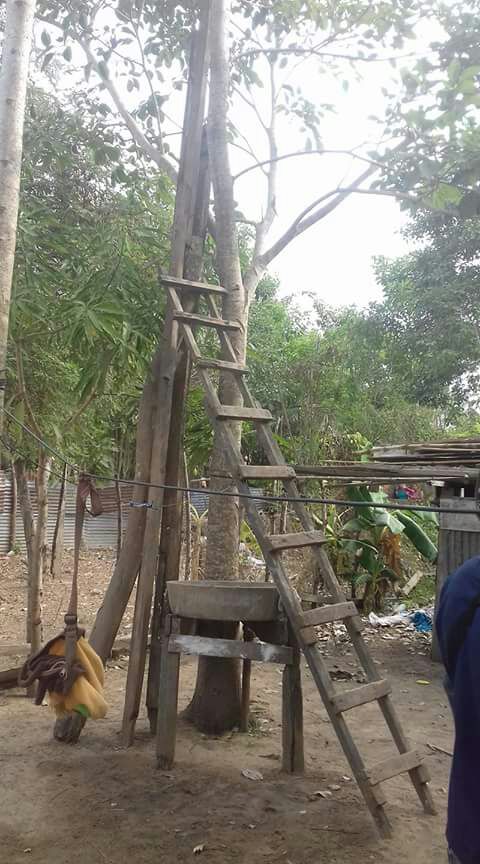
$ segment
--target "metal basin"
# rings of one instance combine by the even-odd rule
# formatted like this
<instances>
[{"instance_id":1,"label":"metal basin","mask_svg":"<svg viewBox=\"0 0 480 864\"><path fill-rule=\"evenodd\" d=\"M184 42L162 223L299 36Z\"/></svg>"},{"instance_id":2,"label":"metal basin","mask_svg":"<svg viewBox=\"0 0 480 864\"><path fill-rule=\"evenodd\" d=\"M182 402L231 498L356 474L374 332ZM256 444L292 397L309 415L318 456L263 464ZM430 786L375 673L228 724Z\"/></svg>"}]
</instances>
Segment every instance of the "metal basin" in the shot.
<instances>
[{"instance_id":1,"label":"metal basin","mask_svg":"<svg viewBox=\"0 0 480 864\"><path fill-rule=\"evenodd\" d=\"M234 581L204 581L187 582L169 581L167 587L169 603L173 613L182 617L224 621L268 621L277 619L279 594L275 586L267 583L250 583Z\"/></svg>"}]
</instances>

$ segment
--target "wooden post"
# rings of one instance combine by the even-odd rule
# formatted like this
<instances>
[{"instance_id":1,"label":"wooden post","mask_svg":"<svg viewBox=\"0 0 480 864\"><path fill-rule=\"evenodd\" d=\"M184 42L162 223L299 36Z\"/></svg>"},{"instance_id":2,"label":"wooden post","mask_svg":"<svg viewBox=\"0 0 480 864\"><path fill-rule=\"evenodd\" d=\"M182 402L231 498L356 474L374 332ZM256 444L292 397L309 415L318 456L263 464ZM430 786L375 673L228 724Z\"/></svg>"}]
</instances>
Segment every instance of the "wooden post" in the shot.
<instances>
[{"instance_id":1,"label":"wooden post","mask_svg":"<svg viewBox=\"0 0 480 864\"><path fill-rule=\"evenodd\" d=\"M56 520L52 542L50 570L50 573L54 578L60 575L62 563L64 546L64 523L65 517L66 495L65 496L66 488L67 464L65 463L62 475Z\"/></svg>"},{"instance_id":2,"label":"wooden post","mask_svg":"<svg viewBox=\"0 0 480 864\"><path fill-rule=\"evenodd\" d=\"M123 524L122 503L120 485L117 478L115 481L116 496L117 508L117 539L116 560L118 561L120 554L122 545L123 531Z\"/></svg>"},{"instance_id":3,"label":"wooden post","mask_svg":"<svg viewBox=\"0 0 480 864\"><path fill-rule=\"evenodd\" d=\"M179 632L179 619L172 616L167 616L165 629L161 639L160 666L159 697L156 747L157 765L160 769L170 769L174 763L176 736L178 696L180 661L180 653L168 653L168 643L170 634Z\"/></svg>"},{"instance_id":4,"label":"wooden post","mask_svg":"<svg viewBox=\"0 0 480 864\"><path fill-rule=\"evenodd\" d=\"M250 706L250 695L251 671L252 661L244 658L242 665L242 680L241 701L240 732L244 733L248 733ZM249 642L253 640L254 636L253 632L244 624L244 632L243 637L245 642Z\"/></svg>"},{"instance_id":5,"label":"wooden post","mask_svg":"<svg viewBox=\"0 0 480 864\"><path fill-rule=\"evenodd\" d=\"M31 651L35 654L41 647L43 636L42 605L43 593L43 579L48 511L48 473L50 461L45 451L40 451L36 479L37 513L35 535L33 545L33 557L30 586L30 604L31 613L30 636Z\"/></svg>"},{"instance_id":6,"label":"wooden post","mask_svg":"<svg viewBox=\"0 0 480 864\"><path fill-rule=\"evenodd\" d=\"M191 578L192 566L192 530L191 507L191 496L189 492L185 492L185 548L184 577L185 581L189 581ZM189 488L189 479L186 455L184 450L183 455L184 479L185 487Z\"/></svg>"},{"instance_id":7,"label":"wooden post","mask_svg":"<svg viewBox=\"0 0 480 864\"><path fill-rule=\"evenodd\" d=\"M172 303L167 304L164 328L165 335L161 353L161 370L156 397L157 406L150 479L157 487L150 488L143 548L143 560L138 580L122 727L123 744L132 745L137 716L139 711L145 666L149 625L155 579L158 567L158 552L163 508L166 496L159 486L166 481L175 373L178 361L178 324L174 321ZM186 244L191 236L197 184L200 168L200 154L205 105L207 43L209 10L209 3L204 0L199 6L200 27L193 33L190 66L189 87L186 104L179 173L175 203L170 274L177 277L183 277ZM156 586L156 598L164 595L161 586ZM179 405L180 413L183 418L183 405Z\"/></svg>"},{"instance_id":8,"label":"wooden post","mask_svg":"<svg viewBox=\"0 0 480 864\"><path fill-rule=\"evenodd\" d=\"M11 465L11 492L10 515L9 534L8 551L14 551L16 544L16 528L17 506L17 482L14 463L12 458Z\"/></svg>"},{"instance_id":9,"label":"wooden post","mask_svg":"<svg viewBox=\"0 0 480 864\"><path fill-rule=\"evenodd\" d=\"M296 644L291 629L289 643L293 648L293 664L284 666L282 681L282 767L285 772L292 773L303 773L304 769L303 703L300 662L300 652Z\"/></svg>"},{"instance_id":10,"label":"wooden post","mask_svg":"<svg viewBox=\"0 0 480 864\"><path fill-rule=\"evenodd\" d=\"M158 687L160 660L160 638L162 610L166 581L179 579L183 511L183 494L175 489L183 475L185 483L187 476L185 458L182 444L184 435L184 415L190 372L190 358L185 346L180 348L174 380L165 479L166 485L173 488L166 489L163 497L165 513L162 520L158 566L156 576L154 605L152 617L152 634L147 692L147 707L151 731L155 731L158 700ZM185 264L186 276L194 281L200 279L203 267L203 250L206 233L210 182L208 168L208 155L206 149L206 138L204 134L196 194L191 243L186 255ZM184 300L184 306L197 304L196 298Z\"/></svg>"},{"instance_id":11,"label":"wooden post","mask_svg":"<svg viewBox=\"0 0 480 864\"><path fill-rule=\"evenodd\" d=\"M20 460L15 463L15 470L17 479L18 497L22 517L27 554L28 581L27 600L26 635L27 644L31 642L31 587L34 556L35 534L35 526L30 495L26 476L25 463Z\"/></svg>"}]
</instances>

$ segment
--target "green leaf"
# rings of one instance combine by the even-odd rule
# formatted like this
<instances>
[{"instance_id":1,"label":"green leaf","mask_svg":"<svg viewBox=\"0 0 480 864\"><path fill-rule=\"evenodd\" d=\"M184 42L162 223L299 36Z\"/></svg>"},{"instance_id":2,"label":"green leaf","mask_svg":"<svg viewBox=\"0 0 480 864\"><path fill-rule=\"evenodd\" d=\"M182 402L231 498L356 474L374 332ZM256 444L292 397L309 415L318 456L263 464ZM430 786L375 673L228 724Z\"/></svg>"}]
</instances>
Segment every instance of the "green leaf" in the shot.
<instances>
[{"instance_id":1,"label":"green leaf","mask_svg":"<svg viewBox=\"0 0 480 864\"><path fill-rule=\"evenodd\" d=\"M404 530L405 534L412 543L419 553L429 561L435 562L438 554L438 549L418 523L402 511L395 511L399 520L404 526Z\"/></svg>"},{"instance_id":2,"label":"green leaf","mask_svg":"<svg viewBox=\"0 0 480 864\"><path fill-rule=\"evenodd\" d=\"M343 531L350 533L355 533L360 532L366 528L367 523L358 518L353 518L348 521L343 527Z\"/></svg>"},{"instance_id":3,"label":"green leaf","mask_svg":"<svg viewBox=\"0 0 480 864\"><path fill-rule=\"evenodd\" d=\"M50 33L46 30L42 30L41 35L40 37L43 44L48 49L51 45L51 38Z\"/></svg>"},{"instance_id":4,"label":"green leaf","mask_svg":"<svg viewBox=\"0 0 480 864\"><path fill-rule=\"evenodd\" d=\"M375 510L373 513L373 518L376 526L383 526L389 529L392 534L401 534L404 530L403 524L391 512L383 510Z\"/></svg>"},{"instance_id":5,"label":"green leaf","mask_svg":"<svg viewBox=\"0 0 480 864\"><path fill-rule=\"evenodd\" d=\"M66 46L63 52L63 56L66 61L70 62L72 58L72 49L70 45Z\"/></svg>"}]
</instances>

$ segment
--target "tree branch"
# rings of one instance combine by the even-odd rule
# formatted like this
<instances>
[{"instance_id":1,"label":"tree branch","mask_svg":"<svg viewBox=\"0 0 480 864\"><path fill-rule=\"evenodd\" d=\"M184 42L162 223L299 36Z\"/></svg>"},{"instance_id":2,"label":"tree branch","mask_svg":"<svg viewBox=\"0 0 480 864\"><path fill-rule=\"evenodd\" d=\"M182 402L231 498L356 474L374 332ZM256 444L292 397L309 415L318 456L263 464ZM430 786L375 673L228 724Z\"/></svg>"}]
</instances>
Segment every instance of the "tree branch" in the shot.
<instances>
[{"instance_id":1,"label":"tree branch","mask_svg":"<svg viewBox=\"0 0 480 864\"><path fill-rule=\"evenodd\" d=\"M159 108L155 92L153 88L152 81L147 69L143 47L139 34L139 28L138 23L135 23L132 14L130 21L135 33L136 40L140 53L142 67L147 80L152 100L154 104L158 131L158 150L162 156L164 153L162 131L162 126Z\"/></svg>"},{"instance_id":2,"label":"tree branch","mask_svg":"<svg viewBox=\"0 0 480 864\"><path fill-rule=\"evenodd\" d=\"M264 253L259 258L257 265L264 270L279 253L294 239L326 216L339 206L342 202L354 192L358 191L358 187L378 169L374 166L369 166L350 186L340 189L335 189L319 198L297 216L290 226L278 240ZM332 199L322 208L311 213L318 205L329 198Z\"/></svg>"},{"instance_id":3,"label":"tree branch","mask_svg":"<svg viewBox=\"0 0 480 864\"><path fill-rule=\"evenodd\" d=\"M150 143L124 104L113 81L108 77L104 77L99 70L98 62L92 50L89 42L78 33L74 33L73 37L84 51L89 64L95 71L109 93L116 108L126 125L134 141L144 152L174 183L177 179L177 171L165 157L160 150ZM63 33L63 28L54 20L48 17L37 17L58 29ZM90 35L84 30L85 36Z\"/></svg>"},{"instance_id":4,"label":"tree branch","mask_svg":"<svg viewBox=\"0 0 480 864\"><path fill-rule=\"evenodd\" d=\"M258 274L256 268L256 263L261 256L268 234L276 217L276 203L277 181L278 153L276 135L276 101L275 60L269 58L270 96L270 121L269 126L264 126L268 138L270 159L267 160L270 167L267 176L267 193L265 213L263 217L256 227L254 248L252 258L252 265L246 272L244 282L245 289L250 300L252 299L258 282ZM232 178L233 183L236 178ZM258 167L262 167L259 163Z\"/></svg>"},{"instance_id":5,"label":"tree branch","mask_svg":"<svg viewBox=\"0 0 480 864\"><path fill-rule=\"evenodd\" d=\"M243 169L233 177L234 182L246 174L258 168L262 168L266 165L270 165L273 161L278 162L292 158L314 155L342 155L349 156L354 159L361 161L378 168L388 168L385 164L380 161L373 160L357 154L353 150L331 149L314 149L307 151L296 151L278 156L274 159L269 159L258 162Z\"/></svg>"},{"instance_id":6,"label":"tree branch","mask_svg":"<svg viewBox=\"0 0 480 864\"><path fill-rule=\"evenodd\" d=\"M366 194L376 196L381 196L404 200L417 206L418 207L425 207L438 213L451 217L454 215L454 211L437 207L433 208L425 203L422 199L410 194L392 190L392 191L380 189L356 189L349 189L349 194ZM347 191L340 186L336 191L340 193Z\"/></svg>"},{"instance_id":7,"label":"tree branch","mask_svg":"<svg viewBox=\"0 0 480 864\"><path fill-rule=\"evenodd\" d=\"M238 87L234 86L233 89L236 94L250 107L255 114L259 123L267 134L268 136L268 128L263 119L257 107L254 102L249 99Z\"/></svg>"},{"instance_id":8,"label":"tree branch","mask_svg":"<svg viewBox=\"0 0 480 864\"><path fill-rule=\"evenodd\" d=\"M97 60L88 43L79 36L78 41L83 49L90 64L100 78L110 95L118 111L130 132L134 140L137 144L152 161L169 176L172 181L176 183L177 175L176 170L161 152L161 151L152 144L148 140L124 104L113 82L109 77L105 77L100 73Z\"/></svg>"},{"instance_id":9,"label":"tree branch","mask_svg":"<svg viewBox=\"0 0 480 864\"><path fill-rule=\"evenodd\" d=\"M359 55L341 54L333 52L325 52L314 47L310 48L289 47L279 48L253 48L236 55L236 59L243 59L251 56L266 55L292 55L296 56L305 55L323 57L356 62L364 62L368 63L377 62L387 62L410 58L418 56L414 51L403 55L397 55L385 57L371 57Z\"/></svg>"}]
</instances>

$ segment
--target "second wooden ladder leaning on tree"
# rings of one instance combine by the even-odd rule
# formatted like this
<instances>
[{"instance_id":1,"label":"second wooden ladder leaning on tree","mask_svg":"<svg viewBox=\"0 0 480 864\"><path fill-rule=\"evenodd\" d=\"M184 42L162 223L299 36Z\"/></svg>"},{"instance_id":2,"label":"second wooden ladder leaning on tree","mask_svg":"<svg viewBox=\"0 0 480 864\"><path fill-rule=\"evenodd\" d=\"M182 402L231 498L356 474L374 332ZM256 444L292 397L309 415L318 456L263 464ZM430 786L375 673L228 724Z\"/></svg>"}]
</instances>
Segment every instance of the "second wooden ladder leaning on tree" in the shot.
<instances>
[{"instance_id":1,"label":"second wooden ladder leaning on tree","mask_svg":"<svg viewBox=\"0 0 480 864\"><path fill-rule=\"evenodd\" d=\"M390 826L385 810L386 799L381 783L407 772L426 813L434 814L435 810L428 784L429 775L418 753L410 748L394 708L389 681L381 677L361 635L362 624L354 603L347 600L324 549L325 539L323 532L316 530L307 509L300 499L295 472L285 461L269 426L273 418L270 412L260 407L250 392L245 380L247 369L239 364L228 334L241 326L237 322L222 320L216 303L227 292L219 286L164 276L163 280L178 324L205 392L205 404L211 422L221 435L230 471L241 495L247 521L259 544L272 577L278 589L283 607L356 781L375 822L383 836L390 834ZM351 690L337 692L318 648L317 628L336 621L344 623L368 682ZM376 700L397 750L387 761L372 765L365 763L348 727L346 714L357 707ZM331 604L304 612L296 592L291 588L282 553L288 549L311 547L316 558L331 598ZM269 535L248 480L280 480L303 530L296 534ZM256 466L246 464L228 421L250 421L269 464ZM236 377L245 404L232 406L221 404L212 373L227 371ZM205 327L214 328L218 335L222 353L221 359L202 356L194 331ZM196 294L206 302L208 315L186 313L181 299L185 295Z\"/></svg>"}]
</instances>

